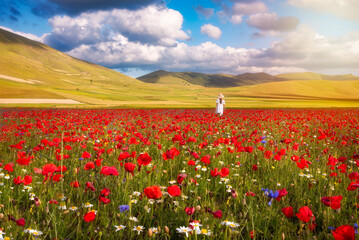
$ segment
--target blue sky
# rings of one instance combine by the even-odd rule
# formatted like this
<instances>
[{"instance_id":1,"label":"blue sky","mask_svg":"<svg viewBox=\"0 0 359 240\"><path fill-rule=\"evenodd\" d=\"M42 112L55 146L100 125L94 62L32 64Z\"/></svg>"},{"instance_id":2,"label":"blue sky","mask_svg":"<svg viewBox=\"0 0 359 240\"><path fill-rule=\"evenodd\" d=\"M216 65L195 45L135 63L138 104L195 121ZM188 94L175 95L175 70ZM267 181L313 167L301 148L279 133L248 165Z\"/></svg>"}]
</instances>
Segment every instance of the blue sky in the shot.
<instances>
[{"instance_id":1,"label":"blue sky","mask_svg":"<svg viewBox=\"0 0 359 240\"><path fill-rule=\"evenodd\" d=\"M170 71L188 71L237 74L247 72L266 72L272 74L309 71L331 74L343 74L350 73L359 75L359 1L351 0L230 0L223 1L215 0L64 0L3 0L0 4L0 27L44 43L67 54L117 70L131 76L136 77L152 71L162 69Z\"/></svg>"}]
</instances>

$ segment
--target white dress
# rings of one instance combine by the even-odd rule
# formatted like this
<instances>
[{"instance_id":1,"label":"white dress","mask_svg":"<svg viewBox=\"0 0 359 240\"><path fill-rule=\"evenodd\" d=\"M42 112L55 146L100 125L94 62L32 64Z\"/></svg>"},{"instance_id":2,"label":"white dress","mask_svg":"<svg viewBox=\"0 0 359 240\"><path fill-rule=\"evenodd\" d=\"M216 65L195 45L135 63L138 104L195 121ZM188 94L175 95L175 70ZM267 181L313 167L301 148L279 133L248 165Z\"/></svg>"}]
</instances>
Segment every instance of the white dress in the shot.
<instances>
[{"instance_id":1,"label":"white dress","mask_svg":"<svg viewBox=\"0 0 359 240\"><path fill-rule=\"evenodd\" d=\"M225 101L223 98L222 103L220 103L220 101L217 97L216 104L217 102L216 113L222 115L223 113L223 112Z\"/></svg>"}]
</instances>

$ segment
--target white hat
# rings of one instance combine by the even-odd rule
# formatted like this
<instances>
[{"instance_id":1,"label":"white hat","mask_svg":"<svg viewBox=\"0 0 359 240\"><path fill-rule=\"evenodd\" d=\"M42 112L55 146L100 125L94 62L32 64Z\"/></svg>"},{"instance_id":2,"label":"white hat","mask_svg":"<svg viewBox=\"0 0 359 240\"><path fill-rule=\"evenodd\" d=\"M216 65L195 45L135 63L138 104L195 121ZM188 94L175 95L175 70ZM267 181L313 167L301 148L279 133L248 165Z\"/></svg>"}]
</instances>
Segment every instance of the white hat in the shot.
<instances>
[{"instance_id":1,"label":"white hat","mask_svg":"<svg viewBox=\"0 0 359 240\"><path fill-rule=\"evenodd\" d=\"M224 96L222 93L221 93L219 93L217 98L222 98L223 100Z\"/></svg>"}]
</instances>

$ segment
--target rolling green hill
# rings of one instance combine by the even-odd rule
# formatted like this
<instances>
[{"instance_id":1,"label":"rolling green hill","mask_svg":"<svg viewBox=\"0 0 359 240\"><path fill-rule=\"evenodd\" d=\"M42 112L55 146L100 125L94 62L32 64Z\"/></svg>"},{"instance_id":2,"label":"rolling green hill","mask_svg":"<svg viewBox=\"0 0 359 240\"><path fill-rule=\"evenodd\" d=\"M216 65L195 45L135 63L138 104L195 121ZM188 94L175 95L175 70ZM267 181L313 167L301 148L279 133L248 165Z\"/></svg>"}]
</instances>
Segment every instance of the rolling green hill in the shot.
<instances>
[{"instance_id":1,"label":"rolling green hill","mask_svg":"<svg viewBox=\"0 0 359 240\"><path fill-rule=\"evenodd\" d=\"M304 72L300 73L290 73L275 75L278 77L283 78L289 80L320 80L339 81L348 81L359 80L359 77L351 74L339 75L330 75L322 74L311 72Z\"/></svg>"},{"instance_id":2,"label":"rolling green hill","mask_svg":"<svg viewBox=\"0 0 359 240\"><path fill-rule=\"evenodd\" d=\"M330 76L312 73L288 74L274 76L264 73L246 73L235 76L223 74L208 74L188 72L176 73L161 71L153 72L142 77L138 80L104 67L74 58L40 43L0 29L0 107L69 107L65 102L57 104L46 102L46 99L71 99L81 103L70 107L93 108L111 107L130 108L214 108L217 94L221 92L225 95L227 107L258 107L262 108L275 107L359 107L359 83L353 75ZM44 103L29 104L29 99L43 99ZM7 103L6 99L23 99L22 103ZM306 81L298 81L293 79L308 80Z\"/></svg>"},{"instance_id":3,"label":"rolling green hill","mask_svg":"<svg viewBox=\"0 0 359 240\"><path fill-rule=\"evenodd\" d=\"M207 87L226 88L233 87L259 84L269 82L273 82L286 81L286 79L278 77L265 73L249 73L239 74L235 76L224 74L208 74L192 72L168 72L163 70L159 70L137 78L139 80L147 83L168 84L186 85L188 84L193 85L197 85Z\"/></svg>"}]
</instances>

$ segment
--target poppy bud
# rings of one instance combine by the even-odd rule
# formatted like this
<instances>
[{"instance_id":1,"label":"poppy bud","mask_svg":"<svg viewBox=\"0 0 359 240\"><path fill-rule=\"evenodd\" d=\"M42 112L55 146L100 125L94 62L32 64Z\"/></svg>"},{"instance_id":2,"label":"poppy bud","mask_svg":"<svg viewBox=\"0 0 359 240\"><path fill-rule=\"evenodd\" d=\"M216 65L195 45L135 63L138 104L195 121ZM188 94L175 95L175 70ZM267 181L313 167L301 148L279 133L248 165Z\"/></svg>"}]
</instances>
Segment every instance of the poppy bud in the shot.
<instances>
[{"instance_id":1,"label":"poppy bud","mask_svg":"<svg viewBox=\"0 0 359 240\"><path fill-rule=\"evenodd\" d=\"M167 171L165 170L163 170L163 173L167 174Z\"/></svg>"},{"instance_id":2,"label":"poppy bud","mask_svg":"<svg viewBox=\"0 0 359 240\"><path fill-rule=\"evenodd\" d=\"M201 206L197 205L196 208L197 211L200 211L201 210Z\"/></svg>"},{"instance_id":3,"label":"poppy bud","mask_svg":"<svg viewBox=\"0 0 359 240\"><path fill-rule=\"evenodd\" d=\"M149 229L148 232L148 236L151 237L152 237L152 233L153 234L151 229Z\"/></svg>"},{"instance_id":4,"label":"poppy bud","mask_svg":"<svg viewBox=\"0 0 359 240\"><path fill-rule=\"evenodd\" d=\"M169 229L166 225L165 227L165 232L168 233L169 233Z\"/></svg>"},{"instance_id":5,"label":"poppy bud","mask_svg":"<svg viewBox=\"0 0 359 240\"><path fill-rule=\"evenodd\" d=\"M2 213L0 213L0 218L1 220L4 216L4 214Z\"/></svg>"}]
</instances>

